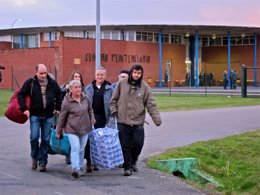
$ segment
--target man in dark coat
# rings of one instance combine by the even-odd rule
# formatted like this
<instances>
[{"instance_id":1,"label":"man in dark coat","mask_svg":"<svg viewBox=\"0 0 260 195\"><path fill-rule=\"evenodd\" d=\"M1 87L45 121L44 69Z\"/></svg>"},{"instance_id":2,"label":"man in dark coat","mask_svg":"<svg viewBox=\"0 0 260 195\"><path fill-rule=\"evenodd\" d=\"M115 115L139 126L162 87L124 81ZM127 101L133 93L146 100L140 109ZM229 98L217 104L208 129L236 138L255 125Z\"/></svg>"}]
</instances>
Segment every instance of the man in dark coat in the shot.
<instances>
[{"instance_id":1,"label":"man in dark coat","mask_svg":"<svg viewBox=\"0 0 260 195\"><path fill-rule=\"evenodd\" d=\"M47 67L43 64L37 64L36 67L36 72L34 77L27 79L20 90L18 94L18 101L21 108L22 113L27 116L30 120L30 140L31 148L32 168L33 170L37 169L38 163L40 172L46 172L46 168L48 157L49 140L50 138L52 122L54 114L59 112L61 108L61 90L59 86L56 81L52 79L47 73ZM30 95L31 103L30 108L27 107L25 103L26 96ZM40 144L39 141L40 136L41 138Z\"/></svg>"}]
</instances>

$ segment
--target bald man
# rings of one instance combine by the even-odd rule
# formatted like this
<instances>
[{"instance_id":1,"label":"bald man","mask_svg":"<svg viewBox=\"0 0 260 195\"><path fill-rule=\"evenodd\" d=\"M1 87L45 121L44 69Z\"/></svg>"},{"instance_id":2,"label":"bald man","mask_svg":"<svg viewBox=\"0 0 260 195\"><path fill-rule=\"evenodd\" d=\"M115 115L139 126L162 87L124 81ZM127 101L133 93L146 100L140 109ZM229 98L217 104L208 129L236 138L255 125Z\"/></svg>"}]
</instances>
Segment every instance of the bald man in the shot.
<instances>
[{"instance_id":1,"label":"bald man","mask_svg":"<svg viewBox=\"0 0 260 195\"><path fill-rule=\"evenodd\" d=\"M61 97L61 90L57 82L48 75L46 66L43 64L38 64L35 69L36 71L35 76L26 80L18 94L18 101L20 105L22 113L27 116L30 120L30 136L31 152L32 164L31 166L32 170L36 170L39 164L39 172L46 172L46 167L48 160L48 155L49 141L51 132L52 120L54 114L60 112L62 98ZM31 98L31 104L29 109L26 105L25 99L28 94ZM39 138L42 140L39 143Z\"/></svg>"}]
</instances>

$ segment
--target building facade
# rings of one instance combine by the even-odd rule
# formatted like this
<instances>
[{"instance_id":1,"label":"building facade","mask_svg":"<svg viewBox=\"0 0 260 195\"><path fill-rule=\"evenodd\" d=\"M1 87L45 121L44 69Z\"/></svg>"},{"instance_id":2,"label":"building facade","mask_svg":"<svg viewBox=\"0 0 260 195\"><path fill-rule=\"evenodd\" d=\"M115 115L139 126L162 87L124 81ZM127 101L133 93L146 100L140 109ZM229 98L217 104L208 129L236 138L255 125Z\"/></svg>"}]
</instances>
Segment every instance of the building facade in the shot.
<instances>
[{"instance_id":1,"label":"building facade","mask_svg":"<svg viewBox=\"0 0 260 195\"><path fill-rule=\"evenodd\" d=\"M260 28L242 27L212 26L157 25L108 25L106 26L101 26L101 49L100 53L101 65L107 68L108 72L108 81L113 82L117 81L117 76L121 69L126 69L130 68L132 64L138 63L143 65L144 69L144 79L152 86L156 86L160 87L164 86L164 73L167 72L168 76L168 81L171 86L192 86L197 87L201 84L199 79L201 75L213 75L213 83L204 82L203 84L209 85L222 85L223 79L223 72L226 71L230 74L231 70L236 70L239 78L241 66L243 64L254 69L248 69L248 81L254 83L259 83L260 73L259 69L260 55ZM46 64L49 71L54 74L59 84L66 82L71 72L75 69L80 70L83 74L85 84L89 83L94 79L95 65L95 26L66 26L64 27L49 27L6 29L0 30L0 64L5 66L5 70L2 71L3 76L3 80L0 87L6 89L14 89L20 86L29 77L34 75L35 71L35 65L41 63ZM187 81L187 74L190 79Z\"/></svg>"}]
</instances>

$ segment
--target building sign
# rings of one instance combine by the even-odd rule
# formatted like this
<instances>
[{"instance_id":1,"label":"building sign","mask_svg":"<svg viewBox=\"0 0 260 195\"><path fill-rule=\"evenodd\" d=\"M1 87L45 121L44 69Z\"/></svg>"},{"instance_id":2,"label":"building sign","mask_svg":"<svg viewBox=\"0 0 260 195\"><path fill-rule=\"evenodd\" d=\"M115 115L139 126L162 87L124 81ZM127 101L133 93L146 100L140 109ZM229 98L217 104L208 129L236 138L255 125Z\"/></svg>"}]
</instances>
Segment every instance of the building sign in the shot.
<instances>
[{"instance_id":1,"label":"building sign","mask_svg":"<svg viewBox=\"0 0 260 195\"><path fill-rule=\"evenodd\" d=\"M101 54L101 62L106 62L121 63L150 63L150 56L144 55L137 55L119 54ZM85 58L86 61L89 62L95 62L95 54L93 53L86 53Z\"/></svg>"}]
</instances>

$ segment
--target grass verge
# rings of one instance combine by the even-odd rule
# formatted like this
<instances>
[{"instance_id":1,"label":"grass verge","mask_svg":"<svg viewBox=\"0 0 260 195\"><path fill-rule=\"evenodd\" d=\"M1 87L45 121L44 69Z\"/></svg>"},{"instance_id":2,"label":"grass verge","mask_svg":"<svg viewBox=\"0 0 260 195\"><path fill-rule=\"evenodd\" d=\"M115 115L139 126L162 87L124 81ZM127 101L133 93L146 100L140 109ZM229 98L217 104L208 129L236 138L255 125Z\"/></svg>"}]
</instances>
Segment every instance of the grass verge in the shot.
<instances>
[{"instance_id":1,"label":"grass verge","mask_svg":"<svg viewBox=\"0 0 260 195\"><path fill-rule=\"evenodd\" d=\"M161 112L162 111L168 111L185 110L200 109L213 108L228 107L245 106L256 105L260 105L260 98L242 98L238 96L233 96L229 97L221 95L213 95L209 94L208 96L193 94L186 95L184 94L175 94L171 96L170 96L166 94L155 94L156 101ZM9 90L0 90L0 116L3 116L5 110L8 104L10 98L13 92Z\"/></svg>"},{"instance_id":2,"label":"grass verge","mask_svg":"<svg viewBox=\"0 0 260 195\"><path fill-rule=\"evenodd\" d=\"M160 111L164 111L185 110L202 109L211 108L230 107L245 106L256 105L260 105L260 98L242 98L239 96L234 96L214 95L210 95L206 96L202 95L192 94L187 95L183 94L178 94L171 96L164 94L156 94L155 97L156 97L156 101L159 107Z\"/></svg>"},{"instance_id":3,"label":"grass verge","mask_svg":"<svg viewBox=\"0 0 260 195\"><path fill-rule=\"evenodd\" d=\"M260 190L260 130L257 130L234 136L230 136L223 139L199 142L192 144L188 146L171 149L160 155L149 158L147 162L148 166L155 169L159 169L156 160L162 160L174 158L179 158L194 157L198 159L198 169L203 171L213 176L217 181L224 186L215 189L226 194L259 194ZM204 188L206 186L200 186Z\"/></svg>"},{"instance_id":4,"label":"grass verge","mask_svg":"<svg viewBox=\"0 0 260 195\"><path fill-rule=\"evenodd\" d=\"M0 90L0 116L3 116L8 104L10 98L13 93L11 90Z\"/></svg>"}]
</instances>

